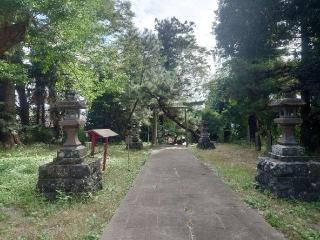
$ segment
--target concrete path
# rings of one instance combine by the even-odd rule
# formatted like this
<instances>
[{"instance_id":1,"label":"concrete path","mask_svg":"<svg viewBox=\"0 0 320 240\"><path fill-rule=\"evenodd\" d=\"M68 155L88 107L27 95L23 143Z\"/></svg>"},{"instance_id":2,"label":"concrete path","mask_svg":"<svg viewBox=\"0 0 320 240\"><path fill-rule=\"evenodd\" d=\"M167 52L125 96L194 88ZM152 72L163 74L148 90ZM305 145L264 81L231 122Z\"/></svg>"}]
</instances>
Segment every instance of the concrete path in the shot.
<instances>
[{"instance_id":1,"label":"concrete path","mask_svg":"<svg viewBox=\"0 0 320 240\"><path fill-rule=\"evenodd\" d=\"M102 239L107 240L213 240L282 240L286 238L269 226L258 213L242 204L235 194L208 168L201 163L187 150L183 148L163 148L152 152L150 158L135 181L134 186L127 195L104 232Z\"/></svg>"}]
</instances>

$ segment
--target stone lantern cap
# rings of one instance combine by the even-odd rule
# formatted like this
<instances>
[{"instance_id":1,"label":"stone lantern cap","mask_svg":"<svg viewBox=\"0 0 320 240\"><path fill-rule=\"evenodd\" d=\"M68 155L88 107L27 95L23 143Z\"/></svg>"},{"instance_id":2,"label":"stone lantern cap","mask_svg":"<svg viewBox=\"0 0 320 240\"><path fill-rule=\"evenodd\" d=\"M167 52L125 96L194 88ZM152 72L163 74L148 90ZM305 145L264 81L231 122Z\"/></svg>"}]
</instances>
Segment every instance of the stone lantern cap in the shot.
<instances>
[{"instance_id":1,"label":"stone lantern cap","mask_svg":"<svg viewBox=\"0 0 320 240\"><path fill-rule=\"evenodd\" d=\"M64 100L57 102L55 105L56 108L64 110L65 109L75 110L82 109L86 109L87 107L85 101L81 101L77 99L77 95L76 92L72 91L68 92L67 92Z\"/></svg>"},{"instance_id":2,"label":"stone lantern cap","mask_svg":"<svg viewBox=\"0 0 320 240\"><path fill-rule=\"evenodd\" d=\"M56 108L64 110L62 109L86 109L87 107L85 101L79 101L75 99L76 100L63 100L59 102L58 101L55 105Z\"/></svg>"},{"instance_id":3,"label":"stone lantern cap","mask_svg":"<svg viewBox=\"0 0 320 240\"><path fill-rule=\"evenodd\" d=\"M305 105L306 104L302 99L294 98L285 98L283 99L275 100L269 105L272 107L300 107Z\"/></svg>"},{"instance_id":4,"label":"stone lantern cap","mask_svg":"<svg viewBox=\"0 0 320 240\"><path fill-rule=\"evenodd\" d=\"M272 107L276 107L279 111L279 118L276 118L275 121L277 124L284 125L295 125L300 124L302 123L302 119L298 116L298 111L301 106L305 105L305 102L301 99L299 99L294 97L292 98L286 98L278 100L273 101L270 105Z\"/></svg>"}]
</instances>

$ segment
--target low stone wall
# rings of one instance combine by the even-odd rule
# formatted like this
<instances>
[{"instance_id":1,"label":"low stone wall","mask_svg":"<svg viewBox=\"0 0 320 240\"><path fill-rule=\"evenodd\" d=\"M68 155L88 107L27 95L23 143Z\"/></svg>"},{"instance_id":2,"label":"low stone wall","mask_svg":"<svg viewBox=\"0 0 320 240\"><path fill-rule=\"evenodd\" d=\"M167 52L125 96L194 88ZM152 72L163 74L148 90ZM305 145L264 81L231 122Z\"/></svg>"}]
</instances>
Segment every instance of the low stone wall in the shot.
<instances>
[{"instance_id":1,"label":"low stone wall","mask_svg":"<svg viewBox=\"0 0 320 240\"><path fill-rule=\"evenodd\" d=\"M39 176L37 185L37 189L49 200L55 200L58 194L57 191L61 190L67 194L72 194L76 195L84 193L93 192L102 189L102 173L100 169L101 160L95 159L87 164L60 164L50 163L39 167Z\"/></svg>"},{"instance_id":2,"label":"low stone wall","mask_svg":"<svg viewBox=\"0 0 320 240\"><path fill-rule=\"evenodd\" d=\"M256 179L258 187L264 189L269 190L277 196L285 198L292 198L301 199L307 201L311 201L315 200L320 199L320 162L315 161L301 162L286 162L280 161L276 159L268 157L260 157L259 162L257 166L257 172Z\"/></svg>"}]
</instances>

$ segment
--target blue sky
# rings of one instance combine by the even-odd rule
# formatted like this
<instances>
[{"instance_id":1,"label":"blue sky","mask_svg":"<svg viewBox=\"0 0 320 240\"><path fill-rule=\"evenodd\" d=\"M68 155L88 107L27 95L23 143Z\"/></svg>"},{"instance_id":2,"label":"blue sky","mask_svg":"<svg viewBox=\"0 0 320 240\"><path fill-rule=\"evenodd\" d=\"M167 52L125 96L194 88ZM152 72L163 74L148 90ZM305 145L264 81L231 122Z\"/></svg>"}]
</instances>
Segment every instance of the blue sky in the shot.
<instances>
[{"instance_id":1,"label":"blue sky","mask_svg":"<svg viewBox=\"0 0 320 240\"><path fill-rule=\"evenodd\" d=\"M195 32L197 39L199 45L206 47L209 49L213 48L215 41L214 36L211 34L212 30L212 23L214 20L215 16L214 12L217 8L218 0L131 0L132 4L132 8L136 15L134 20L136 25L139 29L145 29L143 28L154 29L154 19L156 18L161 19L176 16L181 22L186 20L195 22L196 25Z\"/></svg>"}]
</instances>

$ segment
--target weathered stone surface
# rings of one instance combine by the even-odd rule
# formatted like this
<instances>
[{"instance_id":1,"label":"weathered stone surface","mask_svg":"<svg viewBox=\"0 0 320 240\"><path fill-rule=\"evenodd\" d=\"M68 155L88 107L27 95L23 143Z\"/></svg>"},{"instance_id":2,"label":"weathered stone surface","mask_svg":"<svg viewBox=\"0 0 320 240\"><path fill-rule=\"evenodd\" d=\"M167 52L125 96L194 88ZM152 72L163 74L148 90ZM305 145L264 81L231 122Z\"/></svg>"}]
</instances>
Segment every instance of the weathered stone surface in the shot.
<instances>
[{"instance_id":1,"label":"weathered stone surface","mask_svg":"<svg viewBox=\"0 0 320 240\"><path fill-rule=\"evenodd\" d=\"M296 145L298 146L288 146L277 144L272 146L272 152L274 155L285 156L304 156L305 152L305 149L303 147Z\"/></svg>"},{"instance_id":2,"label":"weathered stone surface","mask_svg":"<svg viewBox=\"0 0 320 240\"><path fill-rule=\"evenodd\" d=\"M141 139L140 138L140 131L141 133L140 125L139 123L135 121L133 124L131 131L131 141L129 141L129 148L133 149L137 149L139 150L143 149L143 143Z\"/></svg>"},{"instance_id":3,"label":"weathered stone surface","mask_svg":"<svg viewBox=\"0 0 320 240\"><path fill-rule=\"evenodd\" d=\"M80 109L85 108L85 104L77 100L75 92L69 92L66 96L66 100L56 104L56 107L64 111L63 119L60 123L67 134L67 138L61 149L57 151L57 158L55 158L53 162L39 167L39 174L37 186L38 191L44 195L47 199L52 200L56 199L60 190L66 194L75 195L96 191L102 188L102 174L100 168L100 160L94 159L89 163L83 163L85 158L86 152L85 146L82 146L78 138L79 126L83 123L80 119Z\"/></svg>"},{"instance_id":4,"label":"weathered stone surface","mask_svg":"<svg viewBox=\"0 0 320 240\"><path fill-rule=\"evenodd\" d=\"M279 124L282 130L282 133L277 145L272 145L272 151L268 153L268 157L260 157L257 166L257 174L256 176L257 186L263 189L268 189L278 197L302 199L303 200L310 201L320 199L320 193L319 189L320 181L320 157L313 157L305 156L305 150L303 147L299 146L295 139L294 132L295 126L302 123L302 120L298 114L299 107L303 106L305 103L300 99L291 96L289 97L271 104L279 109L279 118L275 119L275 122Z\"/></svg>"},{"instance_id":5,"label":"weathered stone surface","mask_svg":"<svg viewBox=\"0 0 320 240\"><path fill-rule=\"evenodd\" d=\"M102 174L100 168L100 160L96 159L88 164L64 165L58 165L51 163L44 165L39 168L39 175L37 187L38 189L47 199L52 200L56 199L58 191L62 191L67 194L71 194L76 195L84 193L93 192L97 190L102 189Z\"/></svg>"},{"instance_id":6,"label":"weathered stone surface","mask_svg":"<svg viewBox=\"0 0 320 240\"><path fill-rule=\"evenodd\" d=\"M215 147L213 142L211 141L209 132L208 131L208 123L206 121L202 121L202 125L200 131L201 129L201 133L197 146L197 148L202 149L214 149Z\"/></svg>"},{"instance_id":7,"label":"weathered stone surface","mask_svg":"<svg viewBox=\"0 0 320 240\"><path fill-rule=\"evenodd\" d=\"M53 163L59 165L68 165L81 164L84 160L84 158L59 158L61 159L57 158L53 160Z\"/></svg>"},{"instance_id":8,"label":"weathered stone surface","mask_svg":"<svg viewBox=\"0 0 320 240\"><path fill-rule=\"evenodd\" d=\"M202 149L215 149L214 143L207 139L201 139L201 137L197 145L197 148Z\"/></svg>"},{"instance_id":9,"label":"weathered stone surface","mask_svg":"<svg viewBox=\"0 0 320 240\"><path fill-rule=\"evenodd\" d=\"M257 166L257 173L256 178L257 184L260 188L269 190L279 197L291 198L295 198L304 200L309 201L316 200L320 198L320 162L313 161L305 162L284 162L268 157L261 157Z\"/></svg>"},{"instance_id":10,"label":"weathered stone surface","mask_svg":"<svg viewBox=\"0 0 320 240\"><path fill-rule=\"evenodd\" d=\"M85 155L86 151L85 146L79 145L81 146L69 147L64 147L57 151L57 157L58 162L59 160L68 158L72 159L79 158L83 158Z\"/></svg>"}]
</instances>

